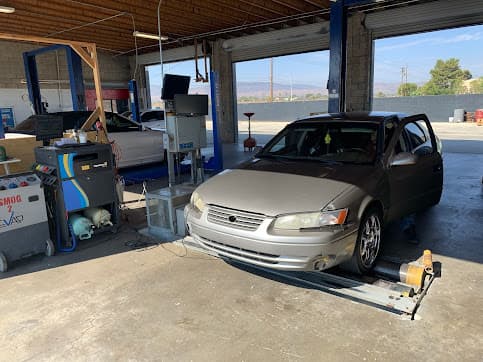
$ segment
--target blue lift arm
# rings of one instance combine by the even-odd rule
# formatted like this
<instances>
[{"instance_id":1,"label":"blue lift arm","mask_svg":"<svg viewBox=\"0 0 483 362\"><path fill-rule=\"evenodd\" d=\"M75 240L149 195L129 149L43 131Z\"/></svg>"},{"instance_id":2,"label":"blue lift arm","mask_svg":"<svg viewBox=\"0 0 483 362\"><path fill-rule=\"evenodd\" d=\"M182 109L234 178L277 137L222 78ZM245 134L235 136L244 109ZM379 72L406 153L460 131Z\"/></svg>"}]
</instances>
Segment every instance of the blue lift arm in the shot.
<instances>
[{"instance_id":1,"label":"blue lift arm","mask_svg":"<svg viewBox=\"0 0 483 362\"><path fill-rule=\"evenodd\" d=\"M345 110L345 84L347 60L346 57L347 31L347 17L348 9L352 7L372 4L384 1L385 0L331 0L330 7L330 64L328 86L328 95L329 99L328 106L328 112L331 113L341 112Z\"/></svg>"},{"instance_id":2,"label":"blue lift arm","mask_svg":"<svg viewBox=\"0 0 483 362\"><path fill-rule=\"evenodd\" d=\"M347 22L346 9L344 5L344 0L338 0L330 4L330 37L329 41L330 53L329 78L328 83L328 113L334 113L339 112L344 110L345 106L344 90L345 82L346 56L346 38Z\"/></svg>"},{"instance_id":3,"label":"blue lift arm","mask_svg":"<svg viewBox=\"0 0 483 362\"><path fill-rule=\"evenodd\" d=\"M82 68L82 61L79 55L69 46L60 44L46 47L23 53L24 65L29 96L31 102L35 113L38 114L42 113L42 105L39 80L36 62L36 56L40 54L61 49L65 49L66 53L70 84L73 109L76 111L86 110L86 104L85 91Z\"/></svg>"}]
</instances>

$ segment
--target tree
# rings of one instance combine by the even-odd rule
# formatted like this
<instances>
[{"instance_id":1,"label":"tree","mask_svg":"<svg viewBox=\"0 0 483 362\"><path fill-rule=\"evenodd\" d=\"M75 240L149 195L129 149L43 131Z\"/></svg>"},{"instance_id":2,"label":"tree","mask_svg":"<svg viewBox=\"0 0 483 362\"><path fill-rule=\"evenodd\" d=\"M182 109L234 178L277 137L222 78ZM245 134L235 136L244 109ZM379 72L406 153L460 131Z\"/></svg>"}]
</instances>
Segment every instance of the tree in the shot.
<instances>
[{"instance_id":1,"label":"tree","mask_svg":"<svg viewBox=\"0 0 483 362\"><path fill-rule=\"evenodd\" d=\"M405 83L400 85L397 92L398 92L398 95L403 96L413 96L417 95L418 85L415 83Z\"/></svg>"},{"instance_id":2,"label":"tree","mask_svg":"<svg viewBox=\"0 0 483 362\"><path fill-rule=\"evenodd\" d=\"M420 91L422 95L433 95L456 94L462 92L462 84L464 80L472 79L471 73L467 70L462 70L459 64L459 59L451 58L445 61L438 59L434 67L430 72L431 78L428 82L421 87Z\"/></svg>"},{"instance_id":3,"label":"tree","mask_svg":"<svg viewBox=\"0 0 483 362\"><path fill-rule=\"evenodd\" d=\"M471 82L471 93L476 94L483 94L483 77L481 77Z\"/></svg>"},{"instance_id":4,"label":"tree","mask_svg":"<svg viewBox=\"0 0 483 362\"><path fill-rule=\"evenodd\" d=\"M381 98L386 97L385 93L384 93L381 91L377 92L377 93L375 97L377 98Z\"/></svg>"}]
</instances>

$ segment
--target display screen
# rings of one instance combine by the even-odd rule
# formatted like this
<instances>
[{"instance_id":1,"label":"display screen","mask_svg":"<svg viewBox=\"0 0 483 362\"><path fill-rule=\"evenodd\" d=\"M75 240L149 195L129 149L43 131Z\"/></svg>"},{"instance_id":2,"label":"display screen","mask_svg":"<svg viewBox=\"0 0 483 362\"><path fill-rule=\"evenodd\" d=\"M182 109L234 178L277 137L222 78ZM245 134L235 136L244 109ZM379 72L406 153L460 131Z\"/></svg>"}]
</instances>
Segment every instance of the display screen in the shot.
<instances>
[{"instance_id":1,"label":"display screen","mask_svg":"<svg viewBox=\"0 0 483 362\"><path fill-rule=\"evenodd\" d=\"M164 100L170 100L174 99L174 95L179 94L188 94L189 87L190 81L190 77L188 76L177 75L169 74L165 74L163 81L163 86L161 98Z\"/></svg>"},{"instance_id":2,"label":"display screen","mask_svg":"<svg viewBox=\"0 0 483 362\"><path fill-rule=\"evenodd\" d=\"M208 95L175 95L175 104L176 114L181 115L200 115L198 116L208 115Z\"/></svg>"}]
</instances>

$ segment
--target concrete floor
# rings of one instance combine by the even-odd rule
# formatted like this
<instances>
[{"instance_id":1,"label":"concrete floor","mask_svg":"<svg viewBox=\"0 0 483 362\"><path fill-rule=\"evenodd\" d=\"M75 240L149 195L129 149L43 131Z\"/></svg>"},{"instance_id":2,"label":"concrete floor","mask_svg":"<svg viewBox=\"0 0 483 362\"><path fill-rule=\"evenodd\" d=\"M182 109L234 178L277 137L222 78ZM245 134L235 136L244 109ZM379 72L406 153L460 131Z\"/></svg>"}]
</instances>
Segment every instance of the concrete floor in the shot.
<instances>
[{"instance_id":1,"label":"concrete floor","mask_svg":"<svg viewBox=\"0 0 483 362\"><path fill-rule=\"evenodd\" d=\"M445 188L441 204L417 217L417 227L421 242L418 246L407 243L396 225L388 226L382 254L404 260L415 260L427 247L434 251L434 260L441 263L442 277L435 280L413 322L393 314L315 290L286 284L243 271L218 259L191 251L177 244L148 244L153 241L141 236L135 230L144 220L142 201L126 212L129 220L119 233L83 243L77 252L49 258L38 256L22 262L0 277L0 361L48 360L174 360L178 361L199 360L299 360L354 361L369 360L482 361L483 355L483 193L481 181L483 174L483 145L479 154L449 153L445 154Z\"/></svg>"}]
</instances>

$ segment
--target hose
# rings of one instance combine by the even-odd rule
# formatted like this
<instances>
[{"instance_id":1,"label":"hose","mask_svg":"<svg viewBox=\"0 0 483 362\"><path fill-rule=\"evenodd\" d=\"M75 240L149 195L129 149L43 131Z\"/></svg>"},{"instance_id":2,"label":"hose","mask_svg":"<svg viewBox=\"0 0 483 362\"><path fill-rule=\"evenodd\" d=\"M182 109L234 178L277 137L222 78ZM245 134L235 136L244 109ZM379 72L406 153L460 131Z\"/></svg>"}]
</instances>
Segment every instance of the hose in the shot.
<instances>
[{"instance_id":1,"label":"hose","mask_svg":"<svg viewBox=\"0 0 483 362\"><path fill-rule=\"evenodd\" d=\"M74 233L72 225L68 222L68 227L71 234L72 240L72 246L68 248L62 246L61 234L60 225L57 221L56 223L57 243L57 250L61 252L72 252L76 249L77 245L77 240Z\"/></svg>"}]
</instances>

